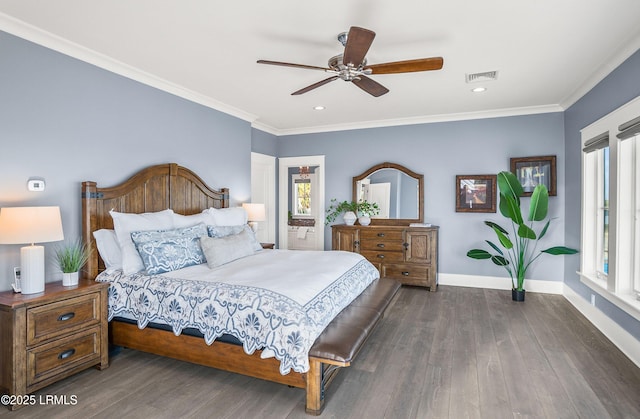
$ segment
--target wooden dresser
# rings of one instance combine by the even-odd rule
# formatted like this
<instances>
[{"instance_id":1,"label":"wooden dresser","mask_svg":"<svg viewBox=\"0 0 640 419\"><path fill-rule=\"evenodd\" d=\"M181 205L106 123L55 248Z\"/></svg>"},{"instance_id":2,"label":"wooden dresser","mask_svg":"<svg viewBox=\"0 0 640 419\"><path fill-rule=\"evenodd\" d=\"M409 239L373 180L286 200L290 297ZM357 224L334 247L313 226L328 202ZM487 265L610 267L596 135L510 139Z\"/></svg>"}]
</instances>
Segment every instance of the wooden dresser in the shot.
<instances>
[{"instance_id":1,"label":"wooden dresser","mask_svg":"<svg viewBox=\"0 0 640 419\"><path fill-rule=\"evenodd\" d=\"M438 226L424 227L388 226L332 225L332 250L341 250L360 253L379 269L381 277L393 278L404 284L427 287L434 293L437 288L437 266Z\"/></svg>"},{"instance_id":2,"label":"wooden dresser","mask_svg":"<svg viewBox=\"0 0 640 419\"><path fill-rule=\"evenodd\" d=\"M0 386L3 394L8 394L31 405L34 399L22 399L26 395L57 381L92 366L103 369L108 367L107 283L100 283L90 280L80 280L78 286L64 287L61 282L47 283L44 293L28 295L17 294L10 291L0 293ZM12 401L9 407L12 411L22 406Z\"/></svg>"}]
</instances>

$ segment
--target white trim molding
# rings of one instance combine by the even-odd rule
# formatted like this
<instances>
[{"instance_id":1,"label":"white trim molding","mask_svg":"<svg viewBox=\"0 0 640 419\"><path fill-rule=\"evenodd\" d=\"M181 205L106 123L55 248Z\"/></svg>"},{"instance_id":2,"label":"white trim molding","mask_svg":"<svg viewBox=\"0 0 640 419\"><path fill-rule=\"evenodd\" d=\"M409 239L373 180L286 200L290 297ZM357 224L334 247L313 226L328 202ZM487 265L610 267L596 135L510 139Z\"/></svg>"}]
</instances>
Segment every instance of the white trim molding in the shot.
<instances>
[{"instance_id":1,"label":"white trim molding","mask_svg":"<svg viewBox=\"0 0 640 419\"><path fill-rule=\"evenodd\" d=\"M630 334L602 312L579 295L568 286L564 288L563 296L600 331L634 363L640 368L640 341Z\"/></svg>"},{"instance_id":2,"label":"white trim molding","mask_svg":"<svg viewBox=\"0 0 640 419\"><path fill-rule=\"evenodd\" d=\"M620 326L596 307L591 304L562 282L556 281L548 281L527 279L525 283L527 292L542 293L561 295L566 299L635 364L640 368L640 341ZM440 285L507 290L511 289L510 279L506 277L500 277L454 274L438 273L438 284Z\"/></svg>"},{"instance_id":3,"label":"white trim molding","mask_svg":"<svg viewBox=\"0 0 640 419\"><path fill-rule=\"evenodd\" d=\"M479 288L510 290L512 289L510 279L507 277L484 276L438 273L438 281L439 285L446 285ZM563 295L564 283L559 281L549 281L526 279L525 283L527 292L554 294Z\"/></svg>"}]
</instances>

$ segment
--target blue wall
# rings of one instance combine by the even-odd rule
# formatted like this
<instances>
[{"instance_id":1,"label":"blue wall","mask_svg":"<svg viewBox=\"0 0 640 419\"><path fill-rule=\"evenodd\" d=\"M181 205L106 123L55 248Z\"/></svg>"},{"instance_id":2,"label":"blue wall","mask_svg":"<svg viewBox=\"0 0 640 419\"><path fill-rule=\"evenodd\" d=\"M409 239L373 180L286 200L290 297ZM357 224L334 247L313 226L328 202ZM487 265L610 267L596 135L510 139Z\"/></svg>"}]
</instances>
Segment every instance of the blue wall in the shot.
<instances>
[{"instance_id":1,"label":"blue wall","mask_svg":"<svg viewBox=\"0 0 640 419\"><path fill-rule=\"evenodd\" d=\"M546 114L427 124L288 136L280 137L279 156L325 155L326 193L327 202L333 198L340 200L351 199L352 177L381 162L388 161L401 164L416 172L425 174L425 221L440 226L439 272L451 274L506 276L506 272L492 264L467 258L466 253L470 248L482 246L484 239L491 238L493 233L482 223L486 219L503 222L500 215L483 213L455 213L456 186L455 175L495 174L502 170L509 170L510 158L543 155L556 155L558 169L558 196L551 198L551 216L557 218L546 239L549 244L564 244L564 205L565 201L564 172L564 124L562 112ZM533 279L560 281L564 279L564 257L551 257L533 267L529 277ZM330 248L330 228L325 230L325 248Z\"/></svg>"},{"instance_id":2,"label":"blue wall","mask_svg":"<svg viewBox=\"0 0 640 419\"><path fill-rule=\"evenodd\" d=\"M98 68L0 31L0 206L59 205L61 209L65 238L74 239L81 235L80 182L87 180L97 181L98 185L110 186L124 180L140 169L153 164L174 162L192 169L214 188L230 187L232 204L248 200L250 196L250 174L251 128L249 123ZM0 245L0 290L10 289L13 266L19 266L19 245ZM45 192L28 192L26 185L29 177L43 177L47 185ZM46 268L48 280L61 279L50 260ZM54 243L46 245L46 258L52 254Z\"/></svg>"},{"instance_id":3,"label":"blue wall","mask_svg":"<svg viewBox=\"0 0 640 419\"><path fill-rule=\"evenodd\" d=\"M581 139L580 130L608 114L640 94L640 51L639 50L578 101L565 111L565 134L566 172L567 186L567 204L565 209L567 245L572 246L579 246L581 238L581 204ZM596 300L596 307L633 335L640 340L640 322L599 296ZM590 301L590 295L596 293L580 282L575 272L579 270L579 260L572 259L565 265L565 283L586 300Z\"/></svg>"},{"instance_id":4,"label":"blue wall","mask_svg":"<svg viewBox=\"0 0 640 419\"><path fill-rule=\"evenodd\" d=\"M0 142L0 206L35 205L59 205L62 212L65 236L72 240L80 235L80 181L93 180L102 185L113 185L150 164L175 162L191 168L213 187L230 187L232 205L248 200L250 193L250 151L284 157L322 154L326 156L326 197L342 200L351 198L351 177L382 161L396 162L425 175L425 220L441 226L440 245L440 272L453 274L504 275L499 268L464 257L468 249L482 244L488 233L481 221L500 218L494 214L455 213L455 174L493 174L509 168L509 158L550 154L558 157L558 196L551 198L551 211L556 227L547 238L549 243L580 246L580 171L579 130L639 94L640 51L633 56L564 113L555 113L277 137L250 127L249 123L136 82L4 33L0 32ZM531 270L530 278L565 282L586 299L591 291L578 281L579 256L548 259ZM0 289L9 289L12 268L19 264L19 246L0 245ZM597 307L640 339L640 323L599 298ZM40 193L26 192L26 180L31 177L43 177L47 182L47 191ZM50 262L47 268L49 280L59 279ZM330 233L327 228L325 246L329 248ZM46 245L49 255L53 245Z\"/></svg>"}]
</instances>

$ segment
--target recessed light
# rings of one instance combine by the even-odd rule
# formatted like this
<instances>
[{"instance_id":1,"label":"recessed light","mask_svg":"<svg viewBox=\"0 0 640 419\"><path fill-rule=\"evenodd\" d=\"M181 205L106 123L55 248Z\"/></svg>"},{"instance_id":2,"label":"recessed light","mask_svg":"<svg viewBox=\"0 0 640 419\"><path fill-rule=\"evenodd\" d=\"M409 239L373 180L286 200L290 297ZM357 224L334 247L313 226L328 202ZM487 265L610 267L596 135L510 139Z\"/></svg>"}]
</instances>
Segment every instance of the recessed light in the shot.
<instances>
[{"instance_id":1,"label":"recessed light","mask_svg":"<svg viewBox=\"0 0 640 419\"><path fill-rule=\"evenodd\" d=\"M475 93L479 93L484 92L487 90L485 87L477 87L471 90L471 91Z\"/></svg>"},{"instance_id":2,"label":"recessed light","mask_svg":"<svg viewBox=\"0 0 640 419\"><path fill-rule=\"evenodd\" d=\"M319 105L317 107L316 105L313 109L318 111L326 109L324 108L326 107Z\"/></svg>"}]
</instances>

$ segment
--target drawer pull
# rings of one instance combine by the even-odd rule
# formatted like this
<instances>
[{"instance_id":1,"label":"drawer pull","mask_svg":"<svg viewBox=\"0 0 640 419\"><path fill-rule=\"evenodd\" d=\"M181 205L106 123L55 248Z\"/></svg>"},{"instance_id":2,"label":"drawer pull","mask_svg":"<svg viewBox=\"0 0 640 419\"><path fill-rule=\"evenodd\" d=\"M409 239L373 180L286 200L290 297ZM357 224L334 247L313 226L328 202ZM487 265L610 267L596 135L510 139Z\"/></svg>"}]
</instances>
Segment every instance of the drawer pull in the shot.
<instances>
[{"instance_id":1,"label":"drawer pull","mask_svg":"<svg viewBox=\"0 0 640 419\"><path fill-rule=\"evenodd\" d=\"M75 354L75 349L72 348L62 352L58 355L58 359L63 360L68 358Z\"/></svg>"},{"instance_id":2,"label":"drawer pull","mask_svg":"<svg viewBox=\"0 0 640 419\"><path fill-rule=\"evenodd\" d=\"M380 237L385 237L385 233L378 233L377 236Z\"/></svg>"},{"instance_id":3,"label":"drawer pull","mask_svg":"<svg viewBox=\"0 0 640 419\"><path fill-rule=\"evenodd\" d=\"M381 259L384 259L385 257L385 255L383 254L378 254L377 257Z\"/></svg>"},{"instance_id":4,"label":"drawer pull","mask_svg":"<svg viewBox=\"0 0 640 419\"><path fill-rule=\"evenodd\" d=\"M57 320L60 321L67 321L75 317L75 313L73 312L68 312L70 313L66 313L59 316Z\"/></svg>"},{"instance_id":5,"label":"drawer pull","mask_svg":"<svg viewBox=\"0 0 640 419\"><path fill-rule=\"evenodd\" d=\"M410 273L407 271L403 271L402 274L404 276L409 276Z\"/></svg>"},{"instance_id":6,"label":"drawer pull","mask_svg":"<svg viewBox=\"0 0 640 419\"><path fill-rule=\"evenodd\" d=\"M377 247L382 248L386 247L385 246L385 244L384 243L381 243L377 244Z\"/></svg>"}]
</instances>

